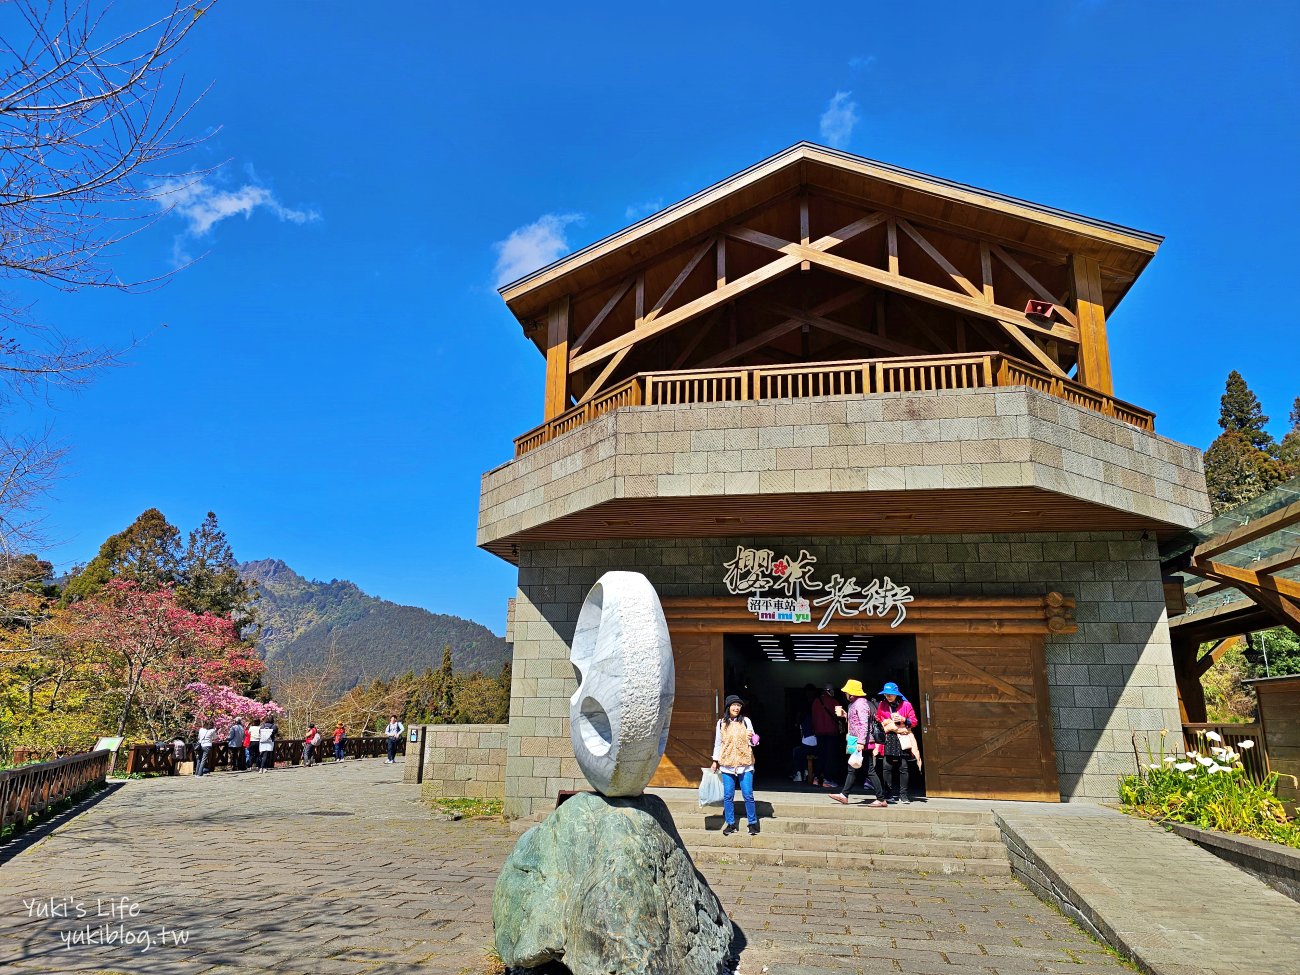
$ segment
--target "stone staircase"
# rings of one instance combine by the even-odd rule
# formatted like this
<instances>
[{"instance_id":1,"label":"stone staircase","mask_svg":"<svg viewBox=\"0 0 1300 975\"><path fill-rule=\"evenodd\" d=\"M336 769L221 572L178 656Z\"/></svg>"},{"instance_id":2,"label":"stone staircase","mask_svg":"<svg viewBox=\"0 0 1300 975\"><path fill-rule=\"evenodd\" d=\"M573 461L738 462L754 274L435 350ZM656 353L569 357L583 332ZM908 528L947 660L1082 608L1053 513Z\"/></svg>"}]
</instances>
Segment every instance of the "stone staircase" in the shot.
<instances>
[{"instance_id":1,"label":"stone staircase","mask_svg":"<svg viewBox=\"0 0 1300 975\"><path fill-rule=\"evenodd\" d=\"M837 805L823 795L759 798L760 835L751 838L744 827L743 806L737 803L741 829L725 838L721 832L723 821L720 807L701 808L688 793L664 797L688 852L698 861L882 870L916 871L947 875L1010 876L1009 858L991 811L984 809L938 809L921 802L878 809L852 803L848 806Z\"/></svg>"}]
</instances>

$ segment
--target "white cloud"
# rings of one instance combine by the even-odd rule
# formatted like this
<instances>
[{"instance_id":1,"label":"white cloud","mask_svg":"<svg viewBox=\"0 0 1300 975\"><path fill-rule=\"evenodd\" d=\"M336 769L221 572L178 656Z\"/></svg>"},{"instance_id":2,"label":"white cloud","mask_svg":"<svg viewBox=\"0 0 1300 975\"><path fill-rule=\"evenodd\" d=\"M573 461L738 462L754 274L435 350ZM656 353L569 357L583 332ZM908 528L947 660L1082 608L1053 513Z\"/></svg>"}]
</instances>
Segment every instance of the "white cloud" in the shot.
<instances>
[{"instance_id":1,"label":"white cloud","mask_svg":"<svg viewBox=\"0 0 1300 975\"><path fill-rule=\"evenodd\" d=\"M662 197L627 206L625 212L625 218L634 221L650 215L657 212L662 208L663 204Z\"/></svg>"},{"instance_id":2,"label":"white cloud","mask_svg":"<svg viewBox=\"0 0 1300 975\"><path fill-rule=\"evenodd\" d=\"M313 209L300 209L283 206L267 187L252 182L231 190L215 186L206 176L193 179L173 179L160 182L153 187L153 198L160 207L186 221L186 230L173 241L173 262L179 265L192 260L186 252L185 238L198 238L208 235L216 224L228 218L239 216L249 219L259 209L268 212L280 221L301 224L318 221L322 216Z\"/></svg>"},{"instance_id":3,"label":"white cloud","mask_svg":"<svg viewBox=\"0 0 1300 975\"><path fill-rule=\"evenodd\" d=\"M578 214L545 214L536 221L516 229L504 240L494 244L497 255L495 278L497 288L549 264L570 250L564 230L570 223L579 222L583 218Z\"/></svg>"},{"instance_id":4,"label":"white cloud","mask_svg":"<svg viewBox=\"0 0 1300 975\"><path fill-rule=\"evenodd\" d=\"M850 100L852 92L846 91L837 91L828 104L820 119L820 132L823 142L835 148L843 148L848 142L856 125L860 121L857 111L858 107L856 103Z\"/></svg>"},{"instance_id":5,"label":"white cloud","mask_svg":"<svg viewBox=\"0 0 1300 975\"><path fill-rule=\"evenodd\" d=\"M863 70L869 67L876 62L877 58L873 55L860 55L852 57L849 61L849 67L854 70Z\"/></svg>"}]
</instances>

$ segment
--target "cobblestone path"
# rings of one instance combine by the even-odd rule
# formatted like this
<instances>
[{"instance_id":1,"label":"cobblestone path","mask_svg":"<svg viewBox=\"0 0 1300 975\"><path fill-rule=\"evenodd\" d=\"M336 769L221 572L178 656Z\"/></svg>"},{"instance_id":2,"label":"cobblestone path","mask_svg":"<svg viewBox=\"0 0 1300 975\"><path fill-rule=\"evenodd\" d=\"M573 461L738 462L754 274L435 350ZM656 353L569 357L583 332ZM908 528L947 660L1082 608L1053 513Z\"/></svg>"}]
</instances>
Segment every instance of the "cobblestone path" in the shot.
<instances>
[{"instance_id":1,"label":"cobblestone path","mask_svg":"<svg viewBox=\"0 0 1300 975\"><path fill-rule=\"evenodd\" d=\"M152 975L422 973L429 975L476 975L488 971L492 885L517 836L508 826L492 821L435 822L401 778L402 767L368 760L305 769L131 781L37 842L0 847L0 973L107 972ZM1014 975L1056 972L1083 975L1124 970L1102 948L1012 880L954 879L916 875L705 864L701 867L745 936L741 975L908 972L917 975Z\"/></svg>"}]
</instances>

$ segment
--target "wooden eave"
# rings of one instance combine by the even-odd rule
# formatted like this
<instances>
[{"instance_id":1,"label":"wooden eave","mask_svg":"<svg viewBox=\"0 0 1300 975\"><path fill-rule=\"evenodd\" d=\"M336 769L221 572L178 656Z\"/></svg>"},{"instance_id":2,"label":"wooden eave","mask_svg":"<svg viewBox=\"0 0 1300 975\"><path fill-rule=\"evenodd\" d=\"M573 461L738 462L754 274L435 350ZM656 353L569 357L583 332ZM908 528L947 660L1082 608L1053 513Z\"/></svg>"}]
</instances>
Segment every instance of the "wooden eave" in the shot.
<instances>
[{"instance_id":1,"label":"wooden eave","mask_svg":"<svg viewBox=\"0 0 1300 975\"><path fill-rule=\"evenodd\" d=\"M526 325L543 318L550 302L594 288L628 273L668 251L696 240L759 206L803 188L905 215L931 225L1057 259L1074 254L1095 259L1112 285L1105 311L1110 313L1159 248L1162 237L804 142L797 144L674 205L499 289L515 317ZM529 337L544 350L544 329L534 329Z\"/></svg>"}]
</instances>

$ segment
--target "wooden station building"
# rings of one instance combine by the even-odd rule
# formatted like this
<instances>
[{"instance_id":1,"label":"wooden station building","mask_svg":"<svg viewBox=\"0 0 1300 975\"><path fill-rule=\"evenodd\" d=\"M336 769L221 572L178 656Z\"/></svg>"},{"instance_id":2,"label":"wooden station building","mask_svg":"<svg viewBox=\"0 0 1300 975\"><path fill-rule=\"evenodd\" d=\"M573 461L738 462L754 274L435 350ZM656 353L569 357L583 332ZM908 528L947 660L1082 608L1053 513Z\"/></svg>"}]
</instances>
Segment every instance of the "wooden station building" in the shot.
<instances>
[{"instance_id":1,"label":"wooden station building","mask_svg":"<svg viewBox=\"0 0 1300 975\"><path fill-rule=\"evenodd\" d=\"M786 778L807 684L898 681L920 715L928 795L1054 800L1109 799L1134 760L1134 736L1179 726L1179 711L1157 544L1204 521L1209 511L1199 451L1156 435L1153 414L1114 395L1106 323L1159 247L1160 237L802 142L500 290L505 302L547 363L542 423L515 440L513 459L483 476L478 543L520 569L510 623L514 668L506 774L507 811L527 815L583 781L572 757L566 714L576 683L567 656L579 608L590 586L608 569L640 570L656 585L669 620L677 667L677 699L658 785L692 785L709 758L713 723L726 693L742 693L763 739L758 774Z\"/></svg>"}]
</instances>

